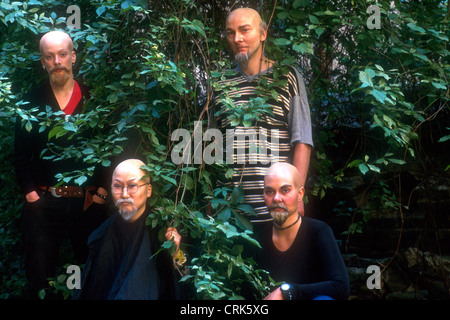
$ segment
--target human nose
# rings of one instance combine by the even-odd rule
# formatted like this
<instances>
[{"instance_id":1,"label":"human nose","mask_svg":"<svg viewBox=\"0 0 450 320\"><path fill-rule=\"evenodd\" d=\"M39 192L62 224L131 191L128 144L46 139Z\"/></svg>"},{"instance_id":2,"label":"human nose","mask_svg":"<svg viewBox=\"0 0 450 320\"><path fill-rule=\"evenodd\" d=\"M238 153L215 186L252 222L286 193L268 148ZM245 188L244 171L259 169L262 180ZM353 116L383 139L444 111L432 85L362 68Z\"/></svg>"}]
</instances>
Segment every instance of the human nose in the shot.
<instances>
[{"instance_id":1,"label":"human nose","mask_svg":"<svg viewBox=\"0 0 450 320\"><path fill-rule=\"evenodd\" d=\"M280 193L276 192L274 195L273 200L275 202L281 202L282 200Z\"/></svg>"},{"instance_id":2,"label":"human nose","mask_svg":"<svg viewBox=\"0 0 450 320\"><path fill-rule=\"evenodd\" d=\"M55 64L61 64L61 57L60 59L59 55L55 55Z\"/></svg>"},{"instance_id":3,"label":"human nose","mask_svg":"<svg viewBox=\"0 0 450 320\"><path fill-rule=\"evenodd\" d=\"M242 40L242 34L240 32L236 32L234 37L234 41L237 42L243 41Z\"/></svg>"},{"instance_id":4,"label":"human nose","mask_svg":"<svg viewBox=\"0 0 450 320\"><path fill-rule=\"evenodd\" d=\"M123 197L121 198L127 198L131 195L129 195L127 187L123 187L121 196Z\"/></svg>"}]
</instances>

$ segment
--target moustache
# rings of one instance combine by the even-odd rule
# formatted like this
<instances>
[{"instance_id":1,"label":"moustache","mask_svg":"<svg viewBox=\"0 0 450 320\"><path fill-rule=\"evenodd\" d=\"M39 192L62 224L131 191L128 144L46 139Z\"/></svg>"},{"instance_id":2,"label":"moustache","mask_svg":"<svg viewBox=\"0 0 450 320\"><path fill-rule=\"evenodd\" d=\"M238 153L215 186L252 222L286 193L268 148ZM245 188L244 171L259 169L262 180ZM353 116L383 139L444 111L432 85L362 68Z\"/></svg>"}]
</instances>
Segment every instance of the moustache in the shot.
<instances>
[{"instance_id":1,"label":"moustache","mask_svg":"<svg viewBox=\"0 0 450 320\"><path fill-rule=\"evenodd\" d=\"M122 204L129 204L134 205L134 203L133 199L118 199L116 203L114 204L117 206L121 205Z\"/></svg>"},{"instance_id":2,"label":"moustache","mask_svg":"<svg viewBox=\"0 0 450 320\"><path fill-rule=\"evenodd\" d=\"M281 204L274 204L268 207L268 209L269 211L277 209L283 209L287 211L287 207L285 205Z\"/></svg>"},{"instance_id":3,"label":"moustache","mask_svg":"<svg viewBox=\"0 0 450 320\"><path fill-rule=\"evenodd\" d=\"M59 70L63 70L67 72L68 72L68 69L64 67L55 67L51 69L50 68L50 73L52 73Z\"/></svg>"}]
</instances>

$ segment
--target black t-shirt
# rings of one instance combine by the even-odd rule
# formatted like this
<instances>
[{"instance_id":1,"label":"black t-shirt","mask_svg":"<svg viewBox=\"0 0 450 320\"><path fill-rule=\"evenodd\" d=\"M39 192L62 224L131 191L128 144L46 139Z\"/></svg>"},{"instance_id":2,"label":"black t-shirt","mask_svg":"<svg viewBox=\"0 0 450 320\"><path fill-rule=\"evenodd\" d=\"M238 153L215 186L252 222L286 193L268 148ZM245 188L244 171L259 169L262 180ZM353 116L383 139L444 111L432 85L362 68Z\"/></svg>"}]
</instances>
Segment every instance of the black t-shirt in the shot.
<instances>
[{"instance_id":1,"label":"black t-shirt","mask_svg":"<svg viewBox=\"0 0 450 320\"><path fill-rule=\"evenodd\" d=\"M327 224L321 221L307 217L302 217L302 222L295 239L289 249L283 252L279 251L274 245L272 239L272 226L265 228L261 233L260 243L263 249L260 252L258 259L262 269L269 271L271 277L277 282L286 282L292 284L294 288L294 299L313 299L320 295L325 295L335 299L347 299L349 294L349 280L347 270L341 254L331 229Z\"/></svg>"}]
</instances>

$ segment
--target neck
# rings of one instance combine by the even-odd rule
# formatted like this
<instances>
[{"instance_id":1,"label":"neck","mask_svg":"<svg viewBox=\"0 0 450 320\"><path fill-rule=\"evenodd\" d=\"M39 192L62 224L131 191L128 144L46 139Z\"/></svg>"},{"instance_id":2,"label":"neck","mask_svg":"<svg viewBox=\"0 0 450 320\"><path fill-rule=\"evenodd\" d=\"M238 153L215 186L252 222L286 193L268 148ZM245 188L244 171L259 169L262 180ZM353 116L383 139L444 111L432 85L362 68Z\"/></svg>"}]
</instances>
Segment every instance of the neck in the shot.
<instances>
[{"instance_id":1,"label":"neck","mask_svg":"<svg viewBox=\"0 0 450 320\"><path fill-rule=\"evenodd\" d=\"M301 215L297 212L296 214L294 213L289 216L284 223L280 226L274 223L274 228L273 226L274 233L283 234L291 233L292 232L297 231L299 226L301 223Z\"/></svg>"},{"instance_id":2,"label":"neck","mask_svg":"<svg viewBox=\"0 0 450 320\"><path fill-rule=\"evenodd\" d=\"M60 94L64 93L71 94L73 90L74 86L74 80L72 76L70 76L68 80L63 84L58 84L52 81L50 81L50 84L52 89L55 94Z\"/></svg>"},{"instance_id":3,"label":"neck","mask_svg":"<svg viewBox=\"0 0 450 320\"><path fill-rule=\"evenodd\" d=\"M260 73L267 70L267 69L273 65L273 61L271 61L265 57L262 51L258 53L260 54L255 54L255 55L251 57L246 67L244 69L244 66L240 65L241 70L245 73L250 76Z\"/></svg>"},{"instance_id":4,"label":"neck","mask_svg":"<svg viewBox=\"0 0 450 320\"><path fill-rule=\"evenodd\" d=\"M139 209L133 217L129 220L127 221L131 223L132 223L138 220L142 215L145 211L146 209L145 205L143 208Z\"/></svg>"}]
</instances>

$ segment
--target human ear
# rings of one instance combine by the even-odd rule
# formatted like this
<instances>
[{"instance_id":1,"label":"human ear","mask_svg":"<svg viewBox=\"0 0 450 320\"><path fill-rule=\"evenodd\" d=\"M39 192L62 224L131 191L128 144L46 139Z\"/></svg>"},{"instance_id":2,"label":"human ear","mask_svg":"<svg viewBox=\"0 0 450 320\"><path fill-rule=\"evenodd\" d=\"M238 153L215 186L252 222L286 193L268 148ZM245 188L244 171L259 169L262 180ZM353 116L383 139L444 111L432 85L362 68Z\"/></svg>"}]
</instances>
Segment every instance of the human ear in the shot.
<instances>
[{"instance_id":1,"label":"human ear","mask_svg":"<svg viewBox=\"0 0 450 320\"><path fill-rule=\"evenodd\" d=\"M267 38L267 29L265 29L261 31L260 42L261 40L261 42L266 40Z\"/></svg>"},{"instance_id":2,"label":"human ear","mask_svg":"<svg viewBox=\"0 0 450 320\"><path fill-rule=\"evenodd\" d=\"M151 196L152 192L152 185L149 183L147 187L147 198L149 198Z\"/></svg>"},{"instance_id":3,"label":"human ear","mask_svg":"<svg viewBox=\"0 0 450 320\"><path fill-rule=\"evenodd\" d=\"M298 200L300 203L303 199L305 190L304 187L300 187L298 190Z\"/></svg>"}]
</instances>

